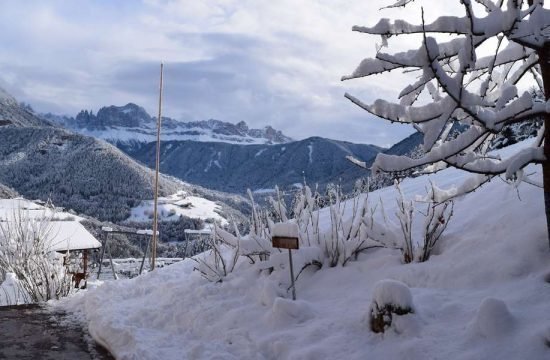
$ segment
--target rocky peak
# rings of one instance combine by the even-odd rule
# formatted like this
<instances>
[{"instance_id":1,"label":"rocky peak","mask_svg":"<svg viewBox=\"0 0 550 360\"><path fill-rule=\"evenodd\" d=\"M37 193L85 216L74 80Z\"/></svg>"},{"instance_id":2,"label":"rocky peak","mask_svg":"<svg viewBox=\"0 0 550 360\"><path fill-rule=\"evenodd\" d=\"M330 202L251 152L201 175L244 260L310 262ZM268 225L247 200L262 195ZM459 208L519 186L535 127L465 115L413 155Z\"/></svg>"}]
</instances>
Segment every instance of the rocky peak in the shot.
<instances>
[{"instance_id":1,"label":"rocky peak","mask_svg":"<svg viewBox=\"0 0 550 360\"><path fill-rule=\"evenodd\" d=\"M49 119L69 128L113 142L136 140L142 142L154 141L156 137L156 118L151 116L141 107L131 102L123 106L109 106L101 108L95 116L92 111L82 110L74 119L50 115L43 115L43 117ZM178 121L167 117L163 117L162 126L162 137L167 140L187 140L225 142L249 144L275 144L293 141L281 132L267 125L264 129L250 129L246 122L242 121L235 124L215 119L187 122Z\"/></svg>"}]
</instances>

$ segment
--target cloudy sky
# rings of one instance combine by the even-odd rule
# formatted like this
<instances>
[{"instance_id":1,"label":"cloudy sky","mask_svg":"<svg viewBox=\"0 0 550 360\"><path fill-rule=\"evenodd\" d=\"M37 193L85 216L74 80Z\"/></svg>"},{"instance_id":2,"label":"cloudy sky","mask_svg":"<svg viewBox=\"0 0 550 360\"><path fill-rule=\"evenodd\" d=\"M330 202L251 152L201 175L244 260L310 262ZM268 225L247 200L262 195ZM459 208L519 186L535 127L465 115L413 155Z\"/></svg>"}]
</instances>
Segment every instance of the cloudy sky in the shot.
<instances>
[{"instance_id":1,"label":"cloudy sky","mask_svg":"<svg viewBox=\"0 0 550 360\"><path fill-rule=\"evenodd\" d=\"M72 115L83 109L92 109L95 113L101 106L137 103L152 114L156 114L159 64L165 62L165 82L164 115L183 120L199 120L213 118L231 122L246 121L250 127L262 127L269 124L296 139L315 136L388 146L411 133L411 129L373 118L343 98L346 90L369 102L378 97L394 98L400 73L386 77L340 82L340 76L351 73L363 58L374 55L377 38L352 32L351 25L372 25L381 17L403 16L419 20L419 7L408 10L377 10L393 1L371 0L228 0L224 1L196 0L78 0L2 0L0 7L0 85L20 100L31 104L36 111ZM437 12L438 2L433 3L428 13Z\"/></svg>"}]
</instances>

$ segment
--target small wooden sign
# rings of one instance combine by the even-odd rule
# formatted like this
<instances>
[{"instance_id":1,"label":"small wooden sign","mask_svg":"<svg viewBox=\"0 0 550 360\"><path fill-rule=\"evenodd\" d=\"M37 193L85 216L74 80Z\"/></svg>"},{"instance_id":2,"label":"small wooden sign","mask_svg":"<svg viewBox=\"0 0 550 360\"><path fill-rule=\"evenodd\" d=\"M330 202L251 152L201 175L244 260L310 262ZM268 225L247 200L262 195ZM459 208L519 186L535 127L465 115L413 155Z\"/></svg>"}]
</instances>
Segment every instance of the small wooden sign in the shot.
<instances>
[{"instance_id":1,"label":"small wooden sign","mask_svg":"<svg viewBox=\"0 0 550 360\"><path fill-rule=\"evenodd\" d=\"M299 249L299 243L298 238L294 237L289 237L273 236L272 239L272 246L276 248L291 249Z\"/></svg>"}]
</instances>

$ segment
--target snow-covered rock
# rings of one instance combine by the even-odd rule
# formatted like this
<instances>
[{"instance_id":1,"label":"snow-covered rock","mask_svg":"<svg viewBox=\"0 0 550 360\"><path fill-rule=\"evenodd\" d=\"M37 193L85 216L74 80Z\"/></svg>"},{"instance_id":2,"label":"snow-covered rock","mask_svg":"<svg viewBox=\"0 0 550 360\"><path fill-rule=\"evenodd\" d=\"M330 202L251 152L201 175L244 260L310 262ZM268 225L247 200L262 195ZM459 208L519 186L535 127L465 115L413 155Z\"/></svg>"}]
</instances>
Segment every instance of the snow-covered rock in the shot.
<instances>
[{"instance_id":1,"label":"snow-covered rock","mask_svg":"<svg viewBox=\"0 0 550 360\"><path fill-rule=\"evenodd\" d=\"M411 292L407 285L399 281L389 279L385 279L375 283L371 304L369 309L370 323L371 330L377 333L384 332L388 327L392 326L393 318L399 316L414 313L414 306Z\"/></svg>"}]
</instances>

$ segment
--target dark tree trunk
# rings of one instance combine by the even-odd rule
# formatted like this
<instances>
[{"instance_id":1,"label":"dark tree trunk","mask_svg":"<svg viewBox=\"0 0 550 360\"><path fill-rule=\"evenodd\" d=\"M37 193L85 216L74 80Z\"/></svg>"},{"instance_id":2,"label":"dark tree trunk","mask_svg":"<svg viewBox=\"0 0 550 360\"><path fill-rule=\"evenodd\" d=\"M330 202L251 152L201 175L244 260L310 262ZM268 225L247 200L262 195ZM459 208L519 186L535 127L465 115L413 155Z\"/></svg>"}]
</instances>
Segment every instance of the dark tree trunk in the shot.
<instances>
[{"instance_id":1,"label":"dark tree trunk","mask_svg":"<svg viewBox=\"0 0 550 360\"><path fill-rule=\"evenodd\" d=\"M550 114L546 113L544 116L544 126L545 130L544 139L544 150L545 160L542 165L544 194L545 212L546 216L549 245L550 247ZM544 87L544 95L547 102L550 98L550 44L548 41L541 50L538 51L539 59Z\"/></svg>"}]
</instances>

